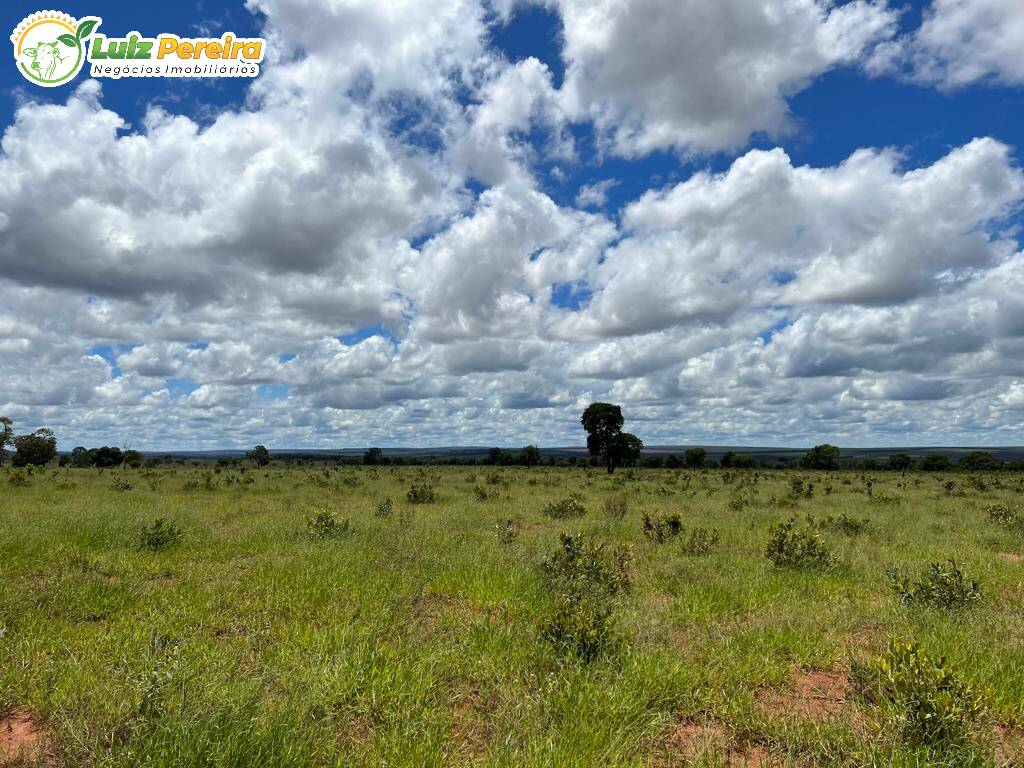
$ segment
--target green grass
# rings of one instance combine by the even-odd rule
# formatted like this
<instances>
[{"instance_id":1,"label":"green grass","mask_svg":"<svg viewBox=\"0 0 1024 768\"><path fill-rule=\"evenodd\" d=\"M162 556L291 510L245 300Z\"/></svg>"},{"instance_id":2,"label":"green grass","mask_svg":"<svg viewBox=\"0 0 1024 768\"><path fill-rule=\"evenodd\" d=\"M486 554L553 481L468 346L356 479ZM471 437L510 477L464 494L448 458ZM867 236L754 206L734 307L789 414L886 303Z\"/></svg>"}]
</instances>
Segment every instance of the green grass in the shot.
<instances>
[{"instance_id":1,"label":"green grass","mask_svg":"<svg viewBox=\"0 0 1024 768\"><path fill-rule=\"evenodd\" d=\"M600 766L737 765L764 754L776 765L992 766L1019 745L1024 705L1024 565L1008 556L1024 553L1024 533L991 523L984 509L993 503L1024 505L1020 476L1006 474L990 477L986 491L946 495L946 476L875 474L872 500L859 473L631 471L466 468L291 468L272 466L265 470L171 468L117 473L132 489L95 470L36 470L24 487L0 479L0 712L31 711L45 730L53 764L80 766ZM893 738L872 703L852 693L827 717L800 705L799 677L817 669L844 678L852 660L878 657L892 637L917 642L930 653L946 655L965 680L988 693L988 713L969 743L941 749L910 748ZM633 547L632 587L616 601L616 643L590 663L561 653L541 631L554 602L537 565L556 550L562 530ZM818 531L836 562L827 570L776 569L763 554L771 524L793 517L802 526L807 515L870 520L864 532ZM982 603L959 613L901 604L885 574L893 566L914 574L952 558L981 583ZM698 527L720 532L710 554L687 555L682 536L657 544L642 533L642 515L679 514L687 532ZM139 546L141 530L160 517L181 529L181 539L155 552ZM321 508L352 521L344 535L318 539L307 531L306 518ZM555 519L543 510L576 492L588 512L579 518ZM780 508L797 476L814 483L814 496ZM679 735L699 722L714 736L705 752ZM407 493L414 483L435 488L435 502L409 504ZM513 542L498 540L495 524L512 518L520 524ZM603 512L606 499L623 497L629 508L621 519ZM374 514L387 496L395 503L391 517ZM498 493L481 501L476 486Z\"/></svg>"}]
</instances>

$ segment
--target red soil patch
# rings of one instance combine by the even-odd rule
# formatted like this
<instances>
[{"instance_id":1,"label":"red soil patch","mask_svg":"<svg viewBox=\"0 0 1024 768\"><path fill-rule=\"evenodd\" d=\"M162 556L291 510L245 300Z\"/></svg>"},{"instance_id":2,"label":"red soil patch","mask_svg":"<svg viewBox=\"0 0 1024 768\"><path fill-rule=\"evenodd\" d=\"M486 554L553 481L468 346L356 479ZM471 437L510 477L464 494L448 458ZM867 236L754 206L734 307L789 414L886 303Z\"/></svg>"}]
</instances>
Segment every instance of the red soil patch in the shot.
<instances>
[{"instance_id":1,"label":"red soil patch","mask_svg":"<svg viewBox=\"0 0 1024 768\"><path fill-rule=\"evenodd\" d=\"M835 719L841 715L852 686L846 675L838 672L817 670L804 672L794 672L791 676L791 689L783 692L769 692L759 697L759 702L767 713L774 717L797 717L815 722L820 722Z\"/></svg>"},{"instance_id":2,"label":"red soil patch","mask_svg":"<svg viewBox=\"0 0 1024 768\"><path fill-rule=\"evenodd\" d=\"M689 721L678 724L670 734L666 743L668 760L666 766L688 765L703 755L715 756L731 768L769 768L779 765L762 746L752 745L741 748L730 742L724 728L713 722L697 722Z\"/></svg>"},{"instance_id":3,"label":"red soil patch","mask_svg":"<svg viewBox=\"0 0 1024 768\"><path fill-rule=\"evenodd\" d=\"M1000 553L1000 557L1006 561L1010 563L1016 564L1021 562L1024 558L1021 554L1015 553Z\"/></svg>"},{"instance_id":4,"label":"red soil patch","mask_svg":"<svg viewBox=\"0 0 1024 768\"><path fill-rule=\"evenodd\" d=\"M0 719L0 766L13 766L20 763L29 764L36 762L42 757L45 749L44 733L33 713L27 709L18 709Z\"/></svg>"}]
</instances>

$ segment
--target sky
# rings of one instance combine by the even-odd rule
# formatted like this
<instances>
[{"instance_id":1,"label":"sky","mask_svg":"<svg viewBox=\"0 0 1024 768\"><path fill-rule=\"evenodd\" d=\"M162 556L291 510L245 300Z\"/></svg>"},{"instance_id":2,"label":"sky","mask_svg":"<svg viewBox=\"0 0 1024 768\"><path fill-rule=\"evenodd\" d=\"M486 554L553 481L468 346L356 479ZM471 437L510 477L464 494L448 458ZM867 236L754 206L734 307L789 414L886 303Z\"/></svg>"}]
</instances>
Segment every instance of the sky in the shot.
<instances>
[{"instance_id":1,"label":"sky","mask_svg":"<svg viewBox=\"0 0 1024 768\"><path fill-rule=\"evenodd\" d=\"M92 79L85 69L69 85L43 89L22 78L11 59L0 70L0 407L20 432L49 426L63 448L112 444L147 450L230 448L583 444L579 413L595 399L622 404L627 429L651 445L1022 445L1024 409L1024 4L1018 0L469 0L212 0L138 4L66 1L59 11L102 17L100 33L265 36L266 56L257 79ZM3 4L8 30L39 7L17 0Z\"/></svg>"}]
</instances>

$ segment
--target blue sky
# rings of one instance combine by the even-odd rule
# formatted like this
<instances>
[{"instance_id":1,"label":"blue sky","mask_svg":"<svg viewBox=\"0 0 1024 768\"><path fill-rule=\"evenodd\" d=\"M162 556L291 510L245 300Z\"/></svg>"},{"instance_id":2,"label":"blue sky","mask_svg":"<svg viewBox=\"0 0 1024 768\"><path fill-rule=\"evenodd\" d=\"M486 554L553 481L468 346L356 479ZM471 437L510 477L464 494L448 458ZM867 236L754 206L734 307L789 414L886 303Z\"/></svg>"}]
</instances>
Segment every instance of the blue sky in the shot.
<instances>
[{"instance_id":1,"label":"blue sky","mask_svg":"<svg viewBox=\"0 0 1024 768\"><path fill-rule=\"evenodd\" d=\"M1024 11L1014 0L916 0L908 2L625 0L589 14L578 0L545 3L463 0L442 7L406 0L389 15L364 0L322 5L296 0L162 4L66 3L61 11L102 17L103 34L268 36L268 55L258 79L91 79L84 70L72 85L45 90L26 82L12 65L0 70L1 165L10 182L0 195L0 322L0 408L24 426L49 425L75 443L125 442L152 449L245 446L254 439L290 446L577 443L579 407L598 397L622 402L649 443L805 444L825 438L852 445L923 443L1021 444L1023 313L1014 287L1020 279L1024 75L1014 23ZM16 1L4 7L9 29L38 7ZM28 387L25 370L48 384Z\"/></svg>"}]
</instances>

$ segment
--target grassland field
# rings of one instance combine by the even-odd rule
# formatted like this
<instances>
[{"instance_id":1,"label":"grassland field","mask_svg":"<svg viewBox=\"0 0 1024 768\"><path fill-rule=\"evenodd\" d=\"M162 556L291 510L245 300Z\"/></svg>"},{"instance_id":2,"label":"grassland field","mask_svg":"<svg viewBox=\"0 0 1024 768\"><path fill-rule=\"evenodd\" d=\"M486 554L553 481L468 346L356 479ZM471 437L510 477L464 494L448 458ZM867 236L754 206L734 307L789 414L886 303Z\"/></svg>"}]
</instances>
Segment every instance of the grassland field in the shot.
<instances>
[{"instance_id":1,"label":"grassland field","mask_svg":"<svg viewBox=\"0 0 1024 768\"><path fill-rule=\"evenodd\" d=\"M1017 509L1024 499L1021 475L701 470L619 470L463 467L389 468L290 467L273 464L263 469L162 468L151 470L37 469L22 484L0 483L0 764L64 766L803 766L1024 766L1024 533L997 524L984 511L993 504ZM873 701L859 692L850 669L884 653L891 639L908 640L946 658L963 680L985 694L985 710L967 740L942 749L901 741ZM591 660L566 651L543 631L554 601L538 565L559 548L562 531L610 546L630 544L629 588L614 600L614 642ZM818 534L835 561L829 569L778 568L764 556L770 525L793 517L804 527L807 518L869 520L862 532L823 528ZM897 567L914 576L950 558L979 583L980 603L959 611L904 604L885 571ZM643 533L644 513L656 520L679 514L685 533L661 543ZM163 548L140 548L140 531L162 517L181 532ZM554 518L544 508L575 493L586 512L578 517ZM317 537L306 520L320 511L339 522L335 535ZM706 553L685 546L694 527L719 534ZM407 498L412 485L432 488L435 500L413 504Z\"/></svg>"}]
</instances>

